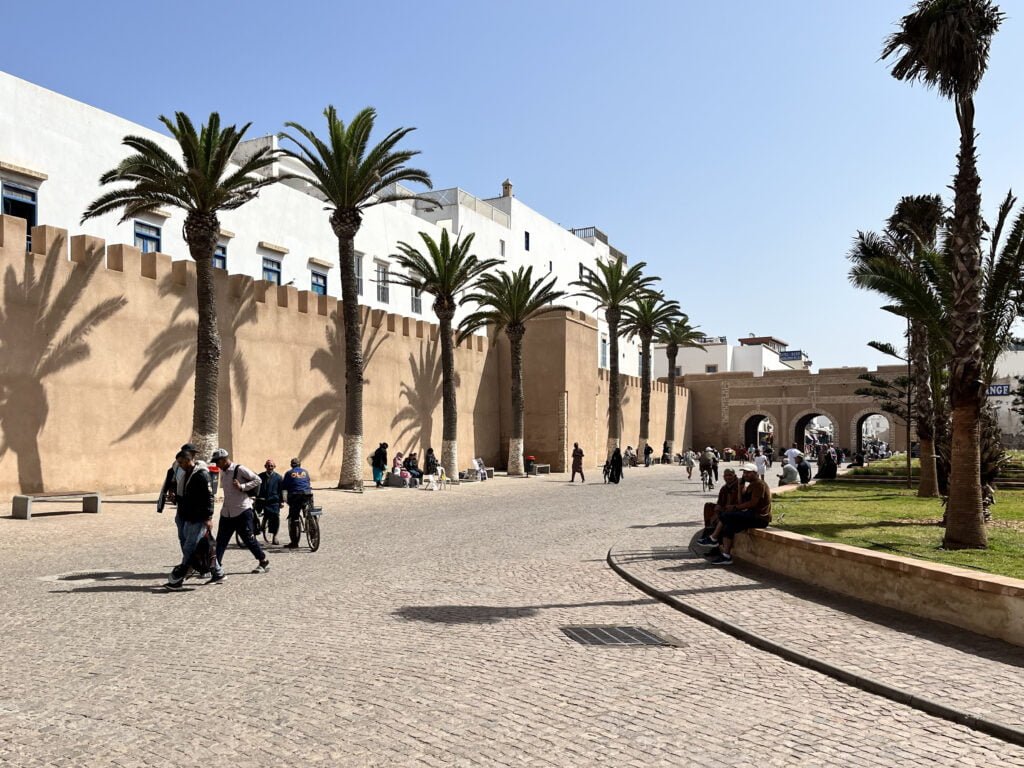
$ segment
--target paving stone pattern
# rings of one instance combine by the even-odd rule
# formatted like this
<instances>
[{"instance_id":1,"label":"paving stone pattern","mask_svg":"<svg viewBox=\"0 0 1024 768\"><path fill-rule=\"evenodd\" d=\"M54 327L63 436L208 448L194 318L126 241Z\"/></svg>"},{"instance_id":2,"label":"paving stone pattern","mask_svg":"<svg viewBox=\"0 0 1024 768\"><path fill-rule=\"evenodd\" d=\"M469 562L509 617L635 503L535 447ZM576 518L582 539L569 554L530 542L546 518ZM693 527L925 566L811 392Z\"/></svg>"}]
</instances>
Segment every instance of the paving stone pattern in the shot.
<instances>
[{"instance_id":1,"label":"paving stone pattern","mask_svg":"<svg viewBox=\"0 0 1024 768\"><path fill-rule=\"evenodd\" d=\"M1023 749L866 693L751 648L649 598L618 578L603 561L609 545L636 551L688 541L706 498L678 466L630 470L620 486L567 484L565 476L488 481L441 492L389 489L357 494L321 490L323 544L319 552L270 550L271 573L250 575L255 562L247 551L231 547L226 556L227 583L172 594L159 591L177 551L172 516L158 516L150 505L105 503L102 515L42 515L28 522L0 517L0 766L407 766L648 766L1024 765ZM640 625L677 639L682 647L597 648L577 645L559 630L570 624Z\"/></svg>"}]
</instances>

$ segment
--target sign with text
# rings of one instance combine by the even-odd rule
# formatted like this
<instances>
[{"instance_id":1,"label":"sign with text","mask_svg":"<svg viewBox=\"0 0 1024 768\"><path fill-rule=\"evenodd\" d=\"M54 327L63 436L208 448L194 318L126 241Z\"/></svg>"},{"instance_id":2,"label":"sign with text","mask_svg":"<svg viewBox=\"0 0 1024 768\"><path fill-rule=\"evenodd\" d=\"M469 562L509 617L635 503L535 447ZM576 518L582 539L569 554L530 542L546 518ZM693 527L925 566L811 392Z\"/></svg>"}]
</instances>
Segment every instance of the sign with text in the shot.
<instances>
[{"instance_id":1,"label":"sign with text","mask_svg":"<svg viewBox=\"0 0 1024 768\"><path fill-rule=\"evenodd\" d=\"M802 350L787 350L779 353L779 357L780 361L799 361L802 357Z\"/></svg>"},{"instance_id":2,"label":"sign with text","mask_svg":"<svg viewBox=\"0 0 1024 768\"><path fill-rule=\"evenodd\" d=\"M988 387L987 394L989 396L1010 396L1010 384L993 384Z\"/></svg>"}]
</instances>

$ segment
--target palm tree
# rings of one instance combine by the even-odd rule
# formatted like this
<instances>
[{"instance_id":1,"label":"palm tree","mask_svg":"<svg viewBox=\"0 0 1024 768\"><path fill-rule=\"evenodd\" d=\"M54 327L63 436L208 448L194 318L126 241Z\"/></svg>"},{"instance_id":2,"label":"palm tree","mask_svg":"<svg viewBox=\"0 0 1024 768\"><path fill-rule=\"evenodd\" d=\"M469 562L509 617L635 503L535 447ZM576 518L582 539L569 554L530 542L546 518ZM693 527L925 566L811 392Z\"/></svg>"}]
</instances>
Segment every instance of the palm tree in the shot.
<instances>
[{"instance_id":1,"label":"palm tree","mask_svg":"<svg viewBox=\"0 0 1024 768\"><path fill-rule=\"evenodd\" d=\"M624 307L623 314L622 331L629 337L638 337L641 342L641 398L639 440L638 452L641 457L649 440L651 378L651 344L653 339L678 319L681 314L679 304L673 300L666 300L662 292L645 292L636 297L633 302Z\"/></svg>"},{"instance_id":2,"label":"palm tree","mask_svg":"<svg viewBox=\"0 0 1024 768\"><path fill-rule=\"evenodd\" d=\"M232 157L251 124L221 127L219 113L213 112L198 134L189 116L177 111L173 122L164 115L159 118L177 142L182 156L181 163L152 139L129 135L121 142L135 152L101 177L100 185L124 182L130 186L110 190L93 201L83 214L82 222L115 211L122 211L121 223L167 205L185 211L184 237L196 266L198 315L195 366L193 420L191 438L202 456L209 456L219 441L219 381L221 342L218 326L212 262L220 231L219 212L238 208L255 198L261 188L276 182L277 178L258 175L260 171L275 162L276 154L268 148L262 148L236 165L232 165Z\"/></svg>"},{"instance_id":3,"label":"palm tree","mask_svg":"<svg viewBox=\"0 0 1024 768\"><path fill-rule=\"evenodd\" d=\"M984 396L981 365L982 315L981 201L974 128L975 107L973 98L987 67L990 43L1005 16L990 0L919 0L912 12L901 19L898 30L887 38L881 58L896 56L891 73L899 80L920 81L953 101L960 132L957 172L954 178L954 210L950 226L951 274L954 302L949 320L952 342L949 361L953 451L944 546L948 548L980 548L986 546L980 479L980 411Z\"/></svg>"},{"instance_id":4,"label":"palm tree","mask_svg":"<svg viewBox=\"0 0 1024 768\"><path fill-rule=\"evenodd\" d=\"M941 250L924 249L912 260L899 255L899 245L891 234L859 233L849 257L853 263L849 278L857 286L878 292L894 303L884 309L924 324L930 346L932 383L933 390L942 387L941 362L954 357L958 342L957 326L951 321L959 306L955 278L957 261L953 234L947 231ZM1024 307L1024 210L1018 213L1004 242L1002 236L1017 198L1009 194L1001 206L979 277L981 282L979 344L977 365L979 389L984 393L994 375L996 358L1013 341L1012 324ZM965 514L957 514L947 505L947 537L951 548L963 548L964 537L970 535L973 546L984 547L987 541L981 510L976 531ZM956 463L964 460L957 443L957 409L952 383L953 373L950 369L944 385L953 405L953 427L949 482L951 505L957 482L964 483L963 468ZM936 433L945 417L943 398L937 398ZM980 436L977 462L972 468L980 483Z\"/></svg>"},{"instance_id":5,"label":"palm tree","mask_svg":"<svg viewBox=\"0 0 1024 768\"><path fill-rule=\"evenodd\" d=\"M450 477L458 478L457 428L458 424L452 322L459 303L455 294L473 291L482 275L500 264L499 259L480 259L469 252L475 236L471 233L464 239L450 240L447 230L442 230L440 244L428 234L421 231L420 235L426 250L425 254L406 242L398 243L399 253L394 255L395 263L408 274L395 274L392 282L434 295L433 310L438 319L441 346L442 382L442 411L443 425L441 462Z\"/></svg>"},{"instance_id":6,"label":"palm tree","mask_svg":"<svg viewBox=\"0 0 1024 768\"><path fill-rule=\"evenodd\" d=\"M479 305L480 309L465 318L459 325L459 341L485 325L494 326L496 332L504 329L510 343L511 358L512 402L513 423L509 442L508 475L524 475L523 460L525 401L523 383L523 345L527 321L552 312L565 311L565 307L553 303L565 296L565 291L555 290L555 277L532 279L532 267L520 267L513 273L502 271L486 274L480 279L475 293L466 298Z\"/></svg>"},{"instance_id":7,"label":"palm tree","mask_svg":"<svg viewBox=\"0 0 1024 768\"><path fill-rule=\"evenodd\" d=\"M641 262L627 268L623 259L611 257L608 262L596 261L596 270L584 268L581 278L570 284L580 288L579 294L591 299L596 303L598 311L603 309L609 330L609 352L610 356L607 452L609 456L619 444L621 436L621 415L618 344L620 323L624 307L639 294L647 291L659 278L642 275L647 263Z\"/></svg>"},{"instance_id":8,"label":"palm tree","mask_svg":"<svg viewBox=\"0 0 1024 768\"><path fill-rule=\"evenodd\" d=\"M665 441L668 445L670 455L674 452L676 397L675 385L676 375L676 362L679 349L686 348L706 349L701 343L705 335L697 330L698 326L690 326L688 315L681 312L677 319L663 328L658 336L658 342L665 345L668 364L668 389L667 418L665 434Z\"/></svg>"},{"instance_id":9,"label":"palm tree","mask_svg":"<svg viewBox=\"0 0 1024 768\"><path fill-rule=\"evenodd\" d=\"M911 318L909 322L908 353L913 368L914 418L919 441L920 471L918 490L918 497L939 497L939 491L937 471L935 437L935 411L931 384L932 374L928 329L923 322ZM908 267L915 270L925 249L935 249L939 230L945 215L945 208L939 194L902 197L888 221L888 230L901 258L908 259Z\"/></svg>"},{"instance_id":10,"label":"palm tree","mask_svg":"<svg viewBox=\"0 0 1024 768\"><path fill-rule=\"evenodd\" d=\"M406 166L419 152L415 150L396 150L398 143L414 129L399 127L371 148L370 141L377 113L371 108L362 109L346 127L332 105L324 110L328 137L326 142L298 123L289 122L285 125L299 133L301 140L283 131L279 137L295 145L295 149L281 149L283 154L300 162L312 177L305 179L327 202L331 226L338 240L345 343L345 416L342 465L339 482L341 488L357 487L362 477L363 409L363 377L362 334L358 292L354 239L360 228L364 211L372 205L419 198L397 186L405 181L431 186L430 178L426 171Z\"/></svg>"}]
</instances>

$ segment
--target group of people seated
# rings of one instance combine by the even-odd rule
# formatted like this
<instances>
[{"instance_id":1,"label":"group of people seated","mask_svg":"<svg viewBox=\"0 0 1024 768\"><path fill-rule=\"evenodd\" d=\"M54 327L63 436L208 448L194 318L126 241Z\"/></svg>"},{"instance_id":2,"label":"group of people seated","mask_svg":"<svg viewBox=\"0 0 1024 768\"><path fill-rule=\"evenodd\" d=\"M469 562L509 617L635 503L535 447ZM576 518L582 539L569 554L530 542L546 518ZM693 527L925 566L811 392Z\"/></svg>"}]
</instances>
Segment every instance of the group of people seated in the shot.
<instances>
[{"instance_id":1,"label":"group of people seated","mask_svg":"<svg viewBox=\"0 0 1024 768\"><path fill-rule=\"evenodd\" d=\"M759 474L758 469L754 464L744 464L739 468L740 474L730 467L723 471L724 484L720 491L716 502L706 504L704 508L704 520L706 532L696 543L704 547L717 548L721 553L710 562L714 565L731 565L733 561L731 553L734 539L737 533L753 528L763 528L768 526L772 519L771 506L771 491Z\"/></svg>"},{"instance_id":2,"label":"group of people seated","mask_svg":"<svg viewBox=\"0 0 1024 768\"><path fill-rule=\"evenodd\" d=\"M388 464L388 443L381 442L371 459L376 487L384 487L385 485L414 488L420 486L429 489L443 488L446 478L444 468L438 461L432 448L428 448L422 469L420 466L417 452L410 452L407 457L401 450L395 454L390 466L390 472L386 475Z\"/></svg>"}]
</instances>

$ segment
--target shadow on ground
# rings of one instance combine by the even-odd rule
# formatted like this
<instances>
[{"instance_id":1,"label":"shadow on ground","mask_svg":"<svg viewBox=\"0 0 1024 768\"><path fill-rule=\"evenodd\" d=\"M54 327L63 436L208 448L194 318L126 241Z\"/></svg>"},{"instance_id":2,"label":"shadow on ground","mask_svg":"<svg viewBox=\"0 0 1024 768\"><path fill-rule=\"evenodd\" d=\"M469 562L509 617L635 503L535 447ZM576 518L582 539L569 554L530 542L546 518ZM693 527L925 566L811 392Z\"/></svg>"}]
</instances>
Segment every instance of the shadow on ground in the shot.
<instances>
[{"instance_id":1,"label":"shadow on ground","mask_svg":"<svg viewBox=\"0 0 1024 768\"><path fill-rule=\"evenodd\" d=\"M436 606L405 606L392 612L393 615L406 620L432 623L455 624L493 624L505 620L533 617L542 609L577 608L593 606L631 606L652 604L657 601L650 599L636 599L634 600L589 602L561 604L546 604L531 606L440 605Z\"/></svg>"}]
</instances>

